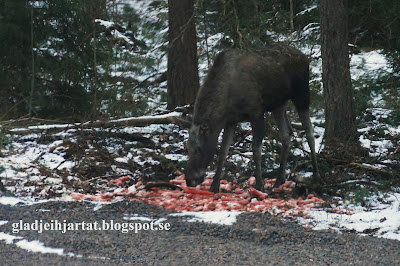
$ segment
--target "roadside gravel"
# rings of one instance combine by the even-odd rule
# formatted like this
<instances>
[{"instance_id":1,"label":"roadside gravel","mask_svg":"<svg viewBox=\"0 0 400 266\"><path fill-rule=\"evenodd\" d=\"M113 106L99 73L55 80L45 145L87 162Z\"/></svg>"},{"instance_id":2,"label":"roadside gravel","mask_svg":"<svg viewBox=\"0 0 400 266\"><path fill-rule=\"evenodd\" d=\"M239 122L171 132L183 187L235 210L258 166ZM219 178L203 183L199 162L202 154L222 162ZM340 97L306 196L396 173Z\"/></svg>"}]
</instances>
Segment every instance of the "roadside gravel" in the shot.
<instances>
[{"instance_id":1,"label":"roadside gravel","mask_svg":"<svg viewBox=\"0 0 400 266\"><path fill-rule=\"evenodd\" d=\"M9 235L22 237L9 244L0 239L0 265L7 265L100 265L211 265L338 265L400 265L400 242L396 241L346 233L340 234L333 232L312 231L290 221L283 221L268 214L246 213L239 215L234 225L221 225L198 222L187 222L188 217L170 216L171 212L161 208L141 202L123 201L98 207L90 202L58 202L54 201L32 205L10 206L0 205L0 221L9 221L0 227L0 231ZM25 223L32 223L36 220L46 222L55 221L71 223L85 222L90 223L114 222L114 224L133 223L170 223L170 230L143 230L136 232L121 233L121 230L82 230L61 232L57 231L44 231L40 234L36 231L21 231L15 234L12 231L12 224L21 220ZM62 248L62 255L30 252L20 248L16 245L21 239L29 241L39 240L45 247Z\"/></svg>"}]
</instances>

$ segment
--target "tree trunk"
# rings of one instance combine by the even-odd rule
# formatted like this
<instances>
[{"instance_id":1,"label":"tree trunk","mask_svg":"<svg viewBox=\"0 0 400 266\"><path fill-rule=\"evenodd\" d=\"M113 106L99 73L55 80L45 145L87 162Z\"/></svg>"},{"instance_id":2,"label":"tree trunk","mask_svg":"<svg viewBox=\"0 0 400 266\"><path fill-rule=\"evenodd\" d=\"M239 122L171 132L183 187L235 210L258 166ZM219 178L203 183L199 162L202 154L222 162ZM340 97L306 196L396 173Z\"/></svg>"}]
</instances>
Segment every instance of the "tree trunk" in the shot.
<instances>
[{"instance_id":1,"label":"tree trunk","mask_svg":"<svg viewBox=\"0 0 400 266\"><path fill-rule=\"evenodd\" d=\"M290 6L290 27L291 31L294 31L294 13L293 0L290 0L290 4L289 2Z\"/></svg>"},{"instance_id":2,"label":"tree trunk","mask_svg":"<svg viewBox=\"0 0 400 266\"><path fill-rule=\"evenodd\" d=\"M350 67L348 47L347 8L347 0L321 0L320 5L321 48L322 62L322 75L324 91L325 109L325 116L326 120L325 127L325 138L327 147L337 147L354 143L358 143L356 140L357 133L353 108L353 96L350 73Z\"/></svg>"},{"instance_id":3,"label":"tree trunk","mask_svg":"<svg viewBox=\"0 0 400 266\"><path fill-rule=\"evenodd\" d=\"M0 180L0 192L4 192L6 191L4 186L1 180L1 177ZM1 193L0 194L1 196Z\"/></svg>"},{"instance_id":4,"label":"tree trunk","mask_svg":"<svg viewBox=\"0 0 400 266\"><path fill-rule=\"evenodd\" d=\"M181 106L194 103L199 86L197 47L194 13L194 5L193 0L168 0L169 14L169 43L168 66L167 78L168 80L168 108L173 109L177 106Z\"/></svg>"},{"instance_id":5,"label":"tree trunk","mask_svg":"<svg viewBox=\"0 0 400 266\"><path fill-rule=\"evenodd\" d=\"M31 37L30 35L31 39L31 72L32 70L31 77L31 86L30 91L29 104L28 108L29 116L32 116L33 111L33 107L32 104L34 96L35 80L35 63L34 44L34 11L33 7L30 7L31 15Z\"/></svg>"}]
</instances>

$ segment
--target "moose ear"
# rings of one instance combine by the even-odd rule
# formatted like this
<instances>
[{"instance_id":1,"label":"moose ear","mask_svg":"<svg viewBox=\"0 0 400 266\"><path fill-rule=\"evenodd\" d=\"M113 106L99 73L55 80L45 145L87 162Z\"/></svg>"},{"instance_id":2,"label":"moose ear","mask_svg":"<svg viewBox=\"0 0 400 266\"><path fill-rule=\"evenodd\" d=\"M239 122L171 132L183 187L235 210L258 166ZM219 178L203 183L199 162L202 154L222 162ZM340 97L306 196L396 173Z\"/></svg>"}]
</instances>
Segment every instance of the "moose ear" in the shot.
<instances>
[{"instance_id":1,"label":"moose ear","mask_svg":"<svg viewBox=\"0 0 400 266\"><path fill-rule=\"evenodd\" d=\"M204 122L206 123L203 123L200 125L199 134L207 136L208 134L209 136L210 130L210 126L208 122Z\"/></svg>"}]
</instances>

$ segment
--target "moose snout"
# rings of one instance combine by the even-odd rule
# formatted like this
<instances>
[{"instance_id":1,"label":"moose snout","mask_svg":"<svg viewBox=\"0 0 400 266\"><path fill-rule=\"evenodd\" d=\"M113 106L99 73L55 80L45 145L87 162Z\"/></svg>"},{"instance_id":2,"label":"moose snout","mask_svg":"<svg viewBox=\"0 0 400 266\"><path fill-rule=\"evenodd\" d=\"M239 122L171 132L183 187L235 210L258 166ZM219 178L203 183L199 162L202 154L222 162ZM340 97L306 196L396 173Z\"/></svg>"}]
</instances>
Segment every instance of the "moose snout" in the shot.
<instances>
[{"instance_id":1,"label":"moose snout","mask_svg":"<svg viewBox=\"0 0 400 266\"><path fill-rule=\"evenodd\" d=\"M185 177L187 186L194 187L195 187L203 182L205 174L206 173L197 172L193 173L189 171L185 174Z\"/></svg>"}]
</instances>

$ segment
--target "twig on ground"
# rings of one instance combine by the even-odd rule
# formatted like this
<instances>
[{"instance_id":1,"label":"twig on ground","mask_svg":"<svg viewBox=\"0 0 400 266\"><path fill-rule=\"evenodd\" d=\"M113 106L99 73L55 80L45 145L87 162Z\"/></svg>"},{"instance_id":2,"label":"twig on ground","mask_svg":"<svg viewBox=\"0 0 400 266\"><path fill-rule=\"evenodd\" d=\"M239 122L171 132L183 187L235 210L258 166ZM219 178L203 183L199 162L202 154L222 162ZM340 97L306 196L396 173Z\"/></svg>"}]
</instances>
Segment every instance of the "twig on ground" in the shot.
<instances>
[{"instance_id":1,"label":"twig on ground","mask_svg":"<svg viewBox=\"0 0 400 266\"><path fill-rule=\"evenodd\" d=\"M174 184L172 184L168 182L149 182L151 183L147 183L144 188L146 190L151 190L153 188L160 188L160 187L172 189L178 189L183 191L184 190L180 187Z\"/></svg>"},{"instance_id":2,"label":"twig on ground","mask_svg":"<svg viewBox=\"0 0 400 266\"><path fill-rule=\"evenodd\" d=\"M88 180L82 181L80 182L84 184L85 184L95 181L99 179L103 179L116 178L124 176L129 176L134 177L134 174L132 173L128 173L124 174L112 175L107 175L95 177Z\"/></svg>"}]
</instances>

